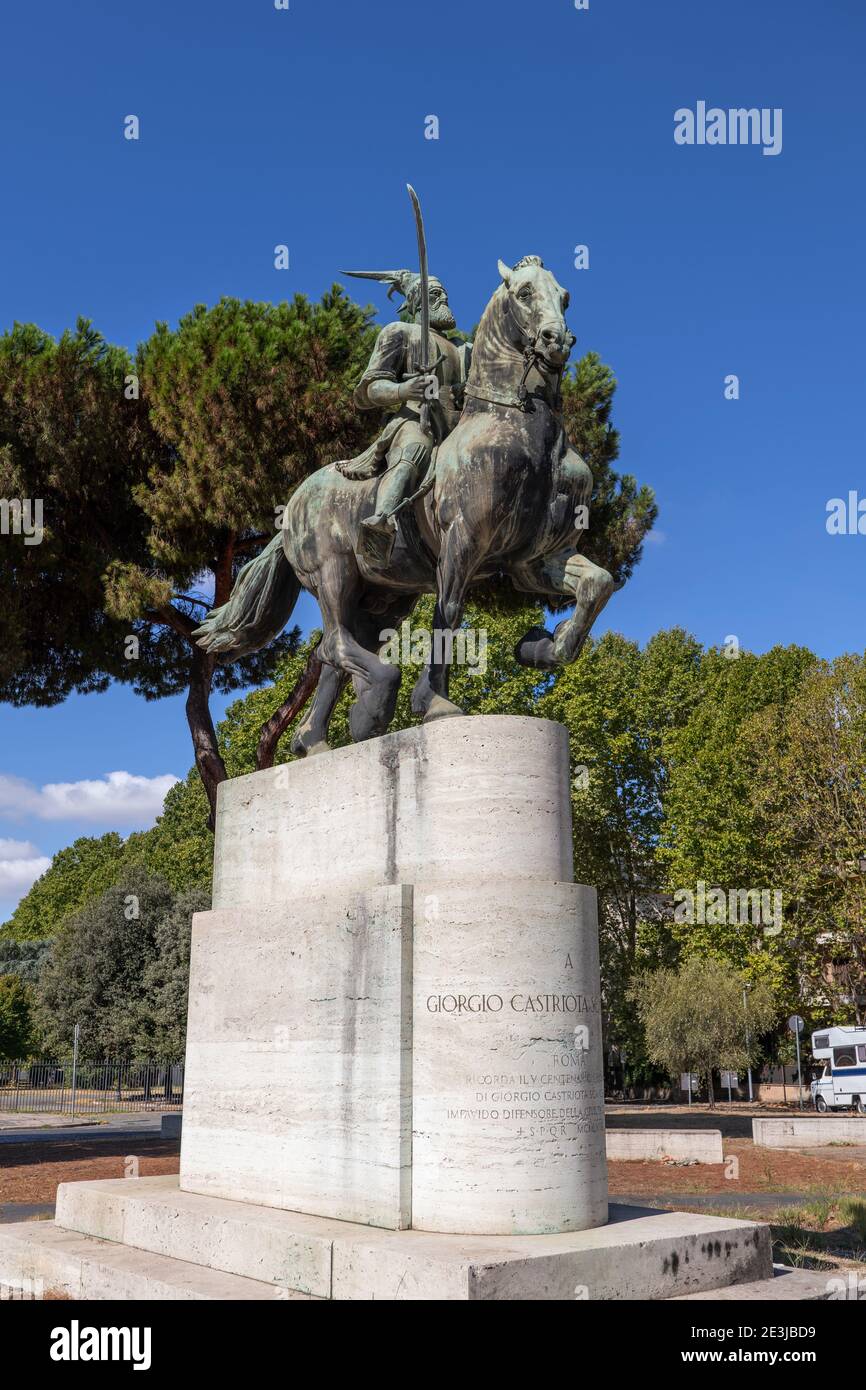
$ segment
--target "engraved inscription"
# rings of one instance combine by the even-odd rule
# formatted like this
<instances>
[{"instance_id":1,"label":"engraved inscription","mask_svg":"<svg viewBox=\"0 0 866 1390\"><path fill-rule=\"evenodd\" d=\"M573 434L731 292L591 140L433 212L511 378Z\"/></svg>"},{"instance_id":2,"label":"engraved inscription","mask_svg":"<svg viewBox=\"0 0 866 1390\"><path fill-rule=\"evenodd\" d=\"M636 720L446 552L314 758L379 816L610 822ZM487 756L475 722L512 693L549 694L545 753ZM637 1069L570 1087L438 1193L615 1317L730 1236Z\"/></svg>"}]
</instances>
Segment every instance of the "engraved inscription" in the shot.
<instances>
[{"instance_id":1,"label":"engraved inscription","mask_svg":"<svg viewBox=\"0 0 866 1390\"><path fill-rule=\"evenodd\" d=\"M509 1009L516 1013L548 1013L553 1014L598 1013L599 1003L597 998L581 994L539 994L517 993L513 995L448 993L429 995L426 1001L427 1012L460 1015L467 1013L498 1013Z\"/></svg>"},{"instance_id":2,"label":"engraved inscription","mask_svg":"<svg viewBox=\"0 0 866 1390\"><path fill-rule=\"evenodd\" d=\"M427 995L426 1012L447 1018L496 1017L497 1026L501 1020L505 1031L496 1047L501 1061L510 1053L515 1062L531 1047L538 1069L483 1070L465 1075L463 1092L445 1101L445 1118L452 1123L504 1127L512 1137L524 1140L551 1139L579 1142L581 1135L596 1134L604 1129L603 1085L589 1058L590 1032L599 1018L600 998L580 993L536 993L529 990L513 992L450 992ZM535 1016L551 1029L550 1037L525 1037L526 1023ZM590 1019L589 1023L565 1023L579 1016ZM539 1043L545 1048L546 1056L536 1058ZM485 1034L485 1045L491 1044L491 1034Z\"/></svg>"}]
</instances>

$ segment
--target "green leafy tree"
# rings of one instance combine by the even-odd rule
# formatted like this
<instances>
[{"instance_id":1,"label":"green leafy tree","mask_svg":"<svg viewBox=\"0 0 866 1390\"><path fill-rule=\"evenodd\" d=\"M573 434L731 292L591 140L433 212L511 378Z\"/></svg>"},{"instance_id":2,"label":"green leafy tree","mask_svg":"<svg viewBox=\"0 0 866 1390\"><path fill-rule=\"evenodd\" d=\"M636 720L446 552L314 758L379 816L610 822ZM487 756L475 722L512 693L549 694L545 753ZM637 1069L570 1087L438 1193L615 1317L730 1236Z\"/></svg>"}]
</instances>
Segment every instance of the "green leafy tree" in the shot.
<instances>
[{"instance_id":1,"label":"green leafy tree","mask_svg":"<svg viewBox=\"0 0 866 1390\"><path fill-rule=\"evenodd\" d=\"M36 989L34 1017L41 1020L45 1046L60 1053L68 1051L75 1022L82 1024L83 1055L176 1056L183 1052L188 981L191 913L208 908L212 839L206 828L207 805L195 771L186 784L179 784L197 804L201 834L197 844L199 859L193 860L189 840L172 816L183 796L177 797L168 818L170 824L128 839L125 857L110 861L113 882L106 887L91 881L89 893L58 921L54 941L19 942L7 939L0 943L0 968ZM178 887L152 871L151 862L169 864L176 882L190 876L207 886ZM174 856L171 845L172 829L176 835ZM148 834L157 844L147 844Z\"/></svg>"},{"instance_id":2,"label":"green leafy tree","mask_svg":"<svg viewBox=\"0 0 866 1390\"><path fill-rule=\"evenodd\" d=\"M593 490L588 531L581 549L589 558L609 571L618 587L627 581L641 557L643 540L657 518L658 510L652 489L645 485L639 487L631 474L618 474L612 467L619 455L620 437L611 420L613 400L617 383L612 371L595 352L587 352L565 376L562 389L563 413L568 436L593 473Z\"/></svg>"},{"instance_id":3,"label":"green leafy tree","mask_svg":"<svg viewBox=\"0 0 866 1390\"><path fill-rule=\"evenodd\" d=\"M317 305L298 294L292 302L275 305L224 299L211 309L199 305L172 331L163 323L139 350L137 363L152 425L164 448L160 460L134 494L148 525L149 566L117 560L109 569L107 607L114 615L131 619L142 614L166 626L189 645L187 712L196 762L214 816L216 787L226 774L209 709L211 689L229 690L265 680L279 656L297 645L298 629L285 633L265 650L226 667L196 646L191 635L212 602L217 607L228 601L238 569L272 536L282 507L298 482L323 463L355 451L369 436L371 420L360 418L352 402L352 387L373 342L369 315L335 286Z\"/></svg>"},{"instance_id":4,"label":"green leafy tree","mask_svg":"<svg viewBox=\"0 0 866 1390\"><path fill-rule=\"evenodd\" d=\"M685 961L678 971L664 968L638 975L629 988L645 1031L648 1056L674 1076L684 1072L696 1072L706 1080L710 1107L714 1106L713 1072L718 1069L743 1070L755 1057L754 1037L771 1029L777 1014L771 990L763 982L752 988L749 998L750 1048L746 1043L746 1022L743 1003L744 976L723 961L693 957Z\"/></svg>"},{"instance_id":5,"label":"green leafy tree","mask_svg":"<svg viewBox=\"0 0 866 1390\"><path fill-rule=\"evenodd\" d=\"M775 648L760 657L743 651L734 659L713 648L704 654L700 668L700 696L687 723L668 738L670 770L666 809L668 814L663 848L672 887L693 884L698 878L713 883L736 885L743 882L742 875L763 869L762 850L751 793L755 775L751 741L740 737L749 720L759 711L783 705L793 696L816 657L804 648Z\"/></svg>"},{"instance_id":6,"label":"green leafy tree","mask_svg":"<svg viewBox=\"0 0 866 1390\"><path fill-rule=\"evenodd\" d=\"M15 967L14 944L33 951L58 934L71 915L101 896L107 888L122 883L135 867L165 880L174 891L196 887L209 890L212 876L213 838L208 827L209 805L198 773L193 767L184 782L177 783L168 791L161 814L151 829L133 833L124 840L115 831L98 838L81 838L55 855L49 868L22 898L8 922L0 930L0 972L21 973L23 978L36 978Z\"/></svg>"},{"instance_id":7,"label":"green leafy tree","mask_svg":"<svg viewBox=\"0 0 866 1390\"><path fill-rule=\"evenodd\" d=\"M664 819L667 778L666 742L672 730L685 724L700 698L699 676L701 647L680 628L656 634L644 648L612 632L589 644L578 662L560 672L538 702L536 713L566 724L570 742L575 878L597 886L607 1049L627 1058L631 1082L653 1080L642 1046L642 1032L626 990L636 969L672 963L676 955L670 934L670 903L661 895L665 873L656 856Z\"/></svg>"},{"instance_id":8,"label":"green leafy tree","mask_svg":"<svg viewBox=\"0 0 866 1390\"><path fill-rule=\"evenodd\" d=\"M41 537L9 534L0 546L0 583L5 597L0 612L0 699L18 705L54 705L72 692L104 691L112 679L131 683L145 694L169 693L179 688L181 648L171 637L154 631L139 617L131 624L109 615L104 605L104 570L119 555L141 566L149 563L145 528L132 492L159 458L160 444L150 426L145 402L127 393L134 367L126 350L108 345L88 321L80 318L76 327L56 341L32 324L17 324L0 338L0 497L42 509ZM140 644L137 661L125 658L130 635Z\"/></svg>"},{"instance_id":9,"label":"green leafy tree","mask_svg":"<svg viewBox=\"0 0 866 1390\"><path fill-rule=\"evenodd\" d=\"M196 769L192 768L184 781L176 783L166 795L162 812L155 825L146 831L133 833L126 842L123 870L137 863L154 875L163 879L176 891L192 888L210 889L213 858L213 836L209 829L210 806Z\"/></svg>"},{"instance_id":10,"label":"green leafy tree","mask_svg":"<svg viewBox=\"0 0 866 1390\"><path fill-rule=\"evenodd\" d=\"M117 884L66 920L54 943L51 959L42 971L37 988L37 1019L43 1031L47 1048L59 1055L70 1051L75 1023L81 1024L81 1056L95 1059L134 1055L138 1037L139 1012L147 969L157 959L157 929L175 904L169 885L138 868L129 872L123 884Z\"/></svg>"},{"instance_id":11,"label":"green leafy tree","mask_svg":"<svg viewBox=\"0 0 866 1390\"><path fill-rule=\"evenodd\" d=\"M114 831L99 837L81 837L54 855L51 864L21 900L0 933L0 940L34 941L54 937L68 916L96 896L115 881L125 861L126 851L123 838Z\"/></svg>"},{"instance_id":12,"label":"green leafy tree","mask_svg":"<svg viewBox=\"0 0 866 1390\"><path fill-rule=\"evenodd\" d=\"M32 1017L33 997L33 987L16 975L0 975L0 1059L25 1059L33 1053L37 1036Z\"/></svg>"},{"instance_id":13,"label":"green leafy tree","mask_svg":"<svg viewBox=\"0 0 866 1390\"><path fill-rule=\"evenodd\" d=\"M263 682L279 657L297 645L297 628L284 634L266 650L225 667L199 650L191 635L210 603L226 602L241 564L273 535L278 509L307 472L364 444L376 421L357 415L350 389L371 346L370 316L335 287L316 305L301 296L279 306L224 299L211 309L199 306L172 331L162 323L132 361L123 349L110 347L85 321L56 343L32 325L17 326L0 341L0 495L44 501L45 532L41 544L28 544L22 535L0 549L0 579L11 597L0 617L0 700L53 704L73 690L104 689L111 679L127 680L148 699L187 691L186 710L196 762L213 812L217 784L226 776L209 709L210 694Z\"/></svg>"},{"instance_id":14,"label":"green leafy tree","mask_svg":"<svg viewBox=\"0 0 866 1390\"><path fill-rule=\"evenodd\" d=\"M784 886L785 924L775 946L788 964L787 976L791 980L790 1007L813 1013L816 1027L832 1021L861 1023L866 1011L866 695L866 662L862 656L849 655L813 665L785 706L773 706L759 712L746 727L743 740L754 768L751 803L770 879Z\"/></svg>"},{"instance_id":15,"label":"green leafy tree","mask_svg":"<svg viewBox=\"0 0 866 1390\"><path fill-rule=\"evenodd\" d=\"M745 971L752 981L767 980L782 1006L794 1007L799 997L797 950L789 926L790 888L772 860L766 816L759 810L762 750L753 733L753 722L759 715L771 720L781 716L817 659L806 648L777 647L760 656L743 651L735 660L714 649L705 653L700 664L700 698L685 726L672 731L667 743L668 779L660 852L665 865L667 885L677 899L673 929L683 955L716 956ZM775 913L776 891L782 893L782 931L775 932L775 923L756 922L754 908L745 913L737 905L737 896L750 891L767 893ZM703 893L707 908L690 912L686 893ZM714 907L709 895L720 889L725 903Z\"/></svg>"},{"instance_id":16,"label":"green leafy tree","mask_svg":"<svg viewBox=\"0 0 866 1390\"><path fill-rule=\"evenodd\" d=\"M42 939L18 941L0 935L0 975L16 976L26 983L33 984L38 980L42 968L50 955L51 943L49 939Z\"/></svg>"},{"instance_id":17,"label":"green leafy tree","mask_svg":"<svg viewBox=\"0 0 866 1390\"><path fill-rule=\"evenodd\" d=\"M182 1056L185 1049L190 960L191 926L193 913L207 910L210 906L210 893L201 889L193 889L179 895L169 911L158 923L155 933L156 956L145 967L137 1013L137 1027L133 1046L138 1056L176 1058Z\"/></svg>"}]
</instances>

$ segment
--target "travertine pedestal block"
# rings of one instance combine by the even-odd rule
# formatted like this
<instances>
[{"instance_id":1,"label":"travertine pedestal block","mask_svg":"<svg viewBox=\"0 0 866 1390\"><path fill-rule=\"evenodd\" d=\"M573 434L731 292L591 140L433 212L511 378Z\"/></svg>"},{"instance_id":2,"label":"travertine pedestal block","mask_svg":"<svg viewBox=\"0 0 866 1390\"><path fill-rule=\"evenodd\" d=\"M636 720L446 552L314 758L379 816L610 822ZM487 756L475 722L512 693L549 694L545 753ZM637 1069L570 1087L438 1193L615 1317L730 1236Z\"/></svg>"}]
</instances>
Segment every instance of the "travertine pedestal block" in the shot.
<instances>
[{"instance_id":1,"label":"travertine pedestal block","mask_svg":"<svg viewBox=\"0 0 866 1390\"><path fill-rule=\"evenodd\" d=\"M186 1191L387 1227L470 1234L529 1234L577 1231L603 1225L607 1209L595 892L572 882L567 732L549 721L498 716L448 720L222 784L220 789L212 912L198 916L194 928L181 1184Z\"/></svg>"},{"instance_id":2,"label":"travertine pedestal block","mask_svg":"<svg viewBox=\"0 0 866 1390\"><path fill-rule=\"evenodd\" d=\"M534 1236L476 1236L388 1230L182 1192L171 1176L61 1184L58 1190L56 1229L43 1222L0 1227L0 1277L37 1278L73 1292L92 1282L90 1271L109 1271L116 1251L129 1266L129 1249L147 1252L148 1261L129 1272L195 1288L195 1273L219 1271L231 1284L205 1297L268 1297L277 1293L333 1300L606 1300L665 1299L719 1289L730 1283L773 1282L770 1228L732 1218L648 1210L611 1203L609 1224L591 1231ZM180 1294L129 1292L123 1296L168 1297ZM110 1283L103 1273L100 1283L108 1292L84 1296L110 1297ZM779 1297L798 1296L788 1282Z\"/></svg>"},{"instance_id":3,"label":"travertine pedestal block","mask_svg":"<svg viewBox=\"0 0 866 1390\"><path fill-rule=\"evenodd\" d=\"M181 1186L188 1191L395 1228L411 1224L411 890L397 885L358 893L292 898L281 906L216 910L196 916L194 928L182 1141Z\"/></svg>"},{"instance_id":4,"label":"travertine pedestal block","mask_svg":"<svg viewBox=\"0 0 866 1390\"><path fill-rule=\"evenodd\" d=\"M566 730L537 719L456 718L222 785L217 829L214 908L194 923L181 1176L61 1185L55 1222L0 1226L0 1284L91 1299L627 1300L698 1296L734 1283L750 1298L827 1296L800 1273L773 1282L769 1228L737 1220L616 1207L607 1215L595 891L571 882L571 831Z\"/></svg>"},{"instance_id":5,"label":"travertine pedestal block","mask_svg":"<svg viewBox=\"0 0 866 1390\"><path fill-rule=\"evenodd\" d=\"M348 891L399 883L453 884L476 890L499 878L569 882L573 879L567 730L552 721L506 715L447 719L225 782L219 787L214 868L214 908L278 903L307 892Z\"/></svg>"},{"instance_id":6,"label":"travertine pedestal block","mask_svg":"<svg viewBox=\"0 0 866 1390\"><path fill-rule=\"evenodd\" d=\"M415 893L413 1072L413 1228L469 1234L567 1232L601 1226L607 1219L607 1182L602 1077L595 890L573 884L496 878L474 891L466 884Z\"/></svg>"}]
</instances>

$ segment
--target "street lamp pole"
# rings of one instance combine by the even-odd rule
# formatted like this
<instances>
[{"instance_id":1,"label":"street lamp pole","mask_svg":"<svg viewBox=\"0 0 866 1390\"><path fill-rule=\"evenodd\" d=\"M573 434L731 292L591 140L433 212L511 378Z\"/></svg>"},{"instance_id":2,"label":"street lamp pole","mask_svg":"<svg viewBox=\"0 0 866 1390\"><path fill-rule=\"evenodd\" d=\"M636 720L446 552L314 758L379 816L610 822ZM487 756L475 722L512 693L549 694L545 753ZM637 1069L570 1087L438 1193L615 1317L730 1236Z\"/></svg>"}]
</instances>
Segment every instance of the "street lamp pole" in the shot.
<instances>
[{"instance_id":1,"label":"street lamp pole","mask_svg":"<svg viewBox=\"0 0 866 1390\"><path fill-rule=\"evenodd\" d=\"M749 986L745 985L743 989L743 998L746 1033L747 1069L749 1102L752 1103L753 1099L753 1094L752 1073L750 1061L750 1045L748 1015L747 1002L747 993Z\"/></svg>"}]
</instances>

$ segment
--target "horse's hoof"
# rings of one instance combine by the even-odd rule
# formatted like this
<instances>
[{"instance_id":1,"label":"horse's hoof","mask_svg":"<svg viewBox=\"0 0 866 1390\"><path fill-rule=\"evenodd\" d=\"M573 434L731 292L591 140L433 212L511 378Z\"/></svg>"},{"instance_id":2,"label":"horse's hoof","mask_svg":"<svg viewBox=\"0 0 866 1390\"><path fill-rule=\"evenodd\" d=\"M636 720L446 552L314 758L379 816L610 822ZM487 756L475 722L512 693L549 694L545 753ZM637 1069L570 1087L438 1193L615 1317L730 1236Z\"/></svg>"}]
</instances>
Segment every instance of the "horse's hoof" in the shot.
<instances>
[{"instance_id":1,"label":"horse's hoof","mask_svg":"<svg viewBox=\"0 0 866 1390\"><path fill-rule=\"evenodd\" d=\"M321 740L309 746L305 750L304 756L308 757L331 751L331 746L326 740Z\"/></svg>"},{"instance_id":2,"label":"horse's hoof","mask_svg":"<svg viewBox=\"0 0 866 1390\"><path fill-rule=\"evenodd\" d=\"M305 744L302 738L297 737L290 742L290 752L299 757L309 757L324 752L331 751L331 746L327 741L321 740L309 745Z\"/></svg>"},{"instance_id":3,"label":"horse's hoof","mask_svg":"<svg viewBox=\"0 0 866 1390\"><path fill-rule=\"evenodd\" d=\"M464 712L460 707L441 695L434 694L426 711L422 722L427 723L445 717L464 716Z\"/></svg>"},{"instance_id":4,"label":"horse's hoof","mask_svg":"<svg viewBox=\"0 0 866 1390\"><path fill-rule=\"evenodd\" d=\"M520 664L531 668L545 670L554 670L562 663L556 659L553 635L543 628L536 626L528 631L518 642L514 649L514 657Z\"/></svg>"}]
</instances>

